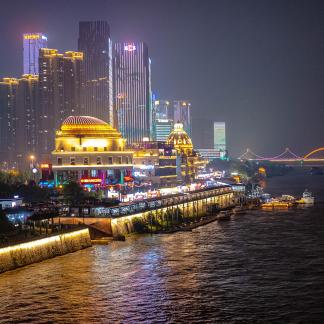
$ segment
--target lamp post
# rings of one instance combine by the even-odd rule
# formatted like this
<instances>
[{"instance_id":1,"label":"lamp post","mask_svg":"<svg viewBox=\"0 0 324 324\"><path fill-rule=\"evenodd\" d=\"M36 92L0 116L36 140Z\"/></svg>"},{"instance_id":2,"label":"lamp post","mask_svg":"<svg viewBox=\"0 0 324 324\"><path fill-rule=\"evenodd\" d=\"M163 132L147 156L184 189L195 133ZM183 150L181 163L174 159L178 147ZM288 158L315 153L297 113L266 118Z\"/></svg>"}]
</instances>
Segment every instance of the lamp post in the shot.
<instances>
[{"instance_id":1,"label":"lamp post","mask_svg":"<svg viewBox=\"0 0 324 324\"><path fill-rule=\"evenodd\" d=\"M35 162L35 157L34 155L30 155L29 157L31 162L30 165L30 166L32 173L34 182L35 180L35 174L37 173L37 169L35 167L34 160Z\"/></svg>"}]
</instances>

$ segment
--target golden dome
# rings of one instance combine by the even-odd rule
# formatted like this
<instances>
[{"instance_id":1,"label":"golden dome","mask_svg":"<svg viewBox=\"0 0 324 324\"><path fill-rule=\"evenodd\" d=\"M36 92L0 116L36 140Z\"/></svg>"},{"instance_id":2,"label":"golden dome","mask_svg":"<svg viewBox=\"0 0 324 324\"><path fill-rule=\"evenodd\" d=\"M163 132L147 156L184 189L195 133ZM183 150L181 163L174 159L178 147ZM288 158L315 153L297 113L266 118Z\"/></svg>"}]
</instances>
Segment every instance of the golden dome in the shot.
<instances>
[{"instance_id":1,"label":"golden dome","mask_svg":"<svg viewBox=\"0 0 324 324\"><path fill-rule=\"evenodd\" d=\"M60 128L57 132L57 135L70 136L103 136L111 138L122 138L121 134L109 124L102 120L91 116L68 116L63 122Z\"/></svg>"},{"instance_id":2,"label":"golden dome","mask_svg":"<svg viewBox=\"0 0 324 324\"><path fill-rule=\"evenodd\" d=\"M183 124L181 123L177 123L174 125L174 129L170 134L167 139L167 143L173 145L176 150L185 153L191 153L193 149L193 145L191 140L190 138L183 128Z\"/></svg>"}]
</instances>

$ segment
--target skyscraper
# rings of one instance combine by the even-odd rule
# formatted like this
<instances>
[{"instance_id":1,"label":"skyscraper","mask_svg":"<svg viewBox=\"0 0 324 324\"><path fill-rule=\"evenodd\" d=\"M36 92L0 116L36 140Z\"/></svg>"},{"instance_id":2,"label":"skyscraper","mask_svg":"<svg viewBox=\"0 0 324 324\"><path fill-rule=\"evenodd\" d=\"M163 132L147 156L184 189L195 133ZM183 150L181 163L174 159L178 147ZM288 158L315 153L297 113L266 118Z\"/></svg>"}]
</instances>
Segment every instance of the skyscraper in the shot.
<instances>
[{"instance_id":1,"label":"skyscraper","mask_svg":"<svg viewBox=\"0 0 324 324\"><path fill-rule=\"evenodd\" d=\"M170 116L170 107L171 109L170 101L166 100L154 100L153 103L153 121L152 119L153 127L153 139L157 141L166 141L167 138L173 129L173 126L174 122L173 118L169 118Z\"/></svg>"},{"instance_id":2,"label":"skyscraper","mask_svg":"<svg viewBox=\"0 0 324 324\"><path fill-rule=\"evenodd\" d=\"M23 74L32 74L36 75L39 74L39 61L38 63L39 55L39 49L47 47L47 38L44 34L40 33L27 33L23 35Z\"/></svg>"},{"instance_id":3,"label":"skyscraper","mask_svg":"<svg viewBox=\"0 0 324 324\"><path fill-rule=\"evenodd\" d=\"M154 100L153 105L153 116L158 119L168 119L170 116L170 110L171 106L170 105L170 101L166 100ZM172 118L170 119L173 119L173 115Z\"/></svg>"},{"instance_id":4,"label":"skyscraper","mask_svg":"<svg viewBox=\"0 0 324 324\"><path fill-rule=\"evenodd\" d=\"M45 48L40 50L39 62L40 70L39 78L40 108L40 143L41 153L44 158L47 158L54 145L53 139L56 130L66 117L83 113L83 108L81 100L81 94L83 91L83 71L82 69L83 53L70 51L63 54L58 53L58 50Z\"/></svg>"},{"instance_id":5,"label":"skyscraper","mask_svg":"<svg viewBox=\"0 0 324 324\"><path fill-rule=\"evenodd\" d=\"M64 79L64 113L66 116L75 115L85 115L84 104L81 99L84 88L83 62L83 52L77 52L69 51L64 53L63 62L64 71L63 69Z\"/></svg>"},{"instance_id":6,"label":"skyscraper","mask_svg":"<svg viewBox=\"0 0 324 324\"><path fill-rule=\"evenodd\" d=\"M17 158L24 163L19 166L22 167L27 164L28 158L31 155L36 155L38 158L38 136L39 114L39 90L38 75L23 75L18 81L17 106L16 117L16 145L15 149Z\"/></svg>"},{"instance_id":7,"label":"skyscraper","mask_svg":"<svg viewBox=\"0 0 324 324\"><path fill-rule=\"evenodd\" d=\"M110 29L107 21L88 21L79 23L79 31L78 50L84 53L84 65L85 89L83 99L85 105L82 114L96 117L112 124L114 124L113 108L112 73L112 47L110 37Z\"/></svg>"},{"instance_id":8,"label":"skyscraper","mask_svg":"<svg viewBox=\"0 0 324 324\"><path fill-rule=\"evenodd\" d=\"M141 41L136 43L118 43L114 44L114 55L113 59L114 73L114 89L115 93L114 98L118 121L118 126L123 136L127 139L128 143L140 142L145 138L152 138L152 114L151 71L151 63L149 58L147 45Z\"/></svg>"},{"instance_id":9,"label":"skyscraper","mask_svg":"<svg viewBox=\"0 0 324 324\"><path fill-rule=\"evenodd\" d=\"M171 110L170 108L170 118L173 118L174 122L177 123L182 123L185 131L190 137L192 136L191 119L191 111L190 113L191 108L191 104L189 101L181 100L177 100L173 101L173 106Z\"/></svg>"},{"instance_id":10,"label":"skyscraper","mask_svg":"<svg viewBox=\"0 0 324 324\"><path fill-rule=\"evenodd\" d=\"M38 135L37 130L39 110L39 100L38 75L23 75L20 79L12 78L3 78L0 84L0 161L3 167L25 169L29 166L29 155L38 153L37 148Z\"/></svg>"},{"instance_id":11,"label":"skyscraper","mask_svg":"<svg viewBox=\"0 0 324 324\"><path fill-rule=\"evenodd\" d=\"M169 119L155 119L154 124L154 130L155 137L154 135L154 140L159 141L165 142L172 131L174 127L173 128L174 125L173 120Z\"/></svg>"},{"instance_id":12,"label":"skyscraper","mask_svg":"<svg viewBox=\"0 0 324 324\"><path fill-rule=\"evenodd\" d=\"M14 165L15 157L15 153L16 125L17 102L18 80L15 78L3 78L0 82L0 160L2 167L6 168L10 168Z\"/></svg>"},{"instance_id":13,"label":"skyscraper","mask_svg":"<svg viewBox=\"0 0 324 324\"><path fill-rule=\"evenodd\" d=\"M40 148L42 157L47 158L54 145L53 140L56 128L65 119L64 108L64 86L63 81L64 79L63 54L59 54L56 49L50 49L44 48L40 50L39 63L39 78L40 100L41 109L40 120L41 127L40 130Z\"/></svg>"},{"instance_id":14,"label":"skyscraper","mask_svg":"<svg viewBox=\"0 0 324 324\"><path fill-rule=\"evenodd\" d=\"M221 152L226 152L226 137L225 122L214 122L214 149Z\"/></svg>"}]
</instances>

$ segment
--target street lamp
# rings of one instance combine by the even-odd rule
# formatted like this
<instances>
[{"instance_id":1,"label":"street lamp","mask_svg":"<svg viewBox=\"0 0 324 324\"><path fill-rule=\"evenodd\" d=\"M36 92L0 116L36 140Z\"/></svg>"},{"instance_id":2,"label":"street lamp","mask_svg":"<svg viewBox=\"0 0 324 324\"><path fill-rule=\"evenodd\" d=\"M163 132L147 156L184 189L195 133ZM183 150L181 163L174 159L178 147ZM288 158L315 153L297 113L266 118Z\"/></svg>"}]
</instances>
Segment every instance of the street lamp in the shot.
<instances>
[{"instance_id":1,"label":"street lamp","mask_svg":"<svg viewBox=\"0 0 324 324\"><path fill-rule=\"evenodd\" d=\"M35 180L35 176L37 172L37 168L36 170L34 163L35 159L35 156L34 155L30 155L29 157L31 162L30 165L30 166L32 173L34 182Z\"/></svg>"}]
</instances>

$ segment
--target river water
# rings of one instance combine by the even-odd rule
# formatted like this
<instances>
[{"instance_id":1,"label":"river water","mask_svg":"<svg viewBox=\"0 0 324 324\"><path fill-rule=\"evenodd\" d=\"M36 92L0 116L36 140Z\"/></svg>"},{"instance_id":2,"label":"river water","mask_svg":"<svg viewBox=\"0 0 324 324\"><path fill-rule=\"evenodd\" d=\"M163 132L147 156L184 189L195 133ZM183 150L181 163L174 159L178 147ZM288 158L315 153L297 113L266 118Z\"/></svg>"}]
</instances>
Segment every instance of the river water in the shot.
<instances>
[{"instance_id":1,"label":"river water","mask_svg":"<svg viewBox=\"0 0 324 324\"><path fill-rule=\"evenodd\" d=\"M254 211L244 215L236 216L227 222L215 222L188 232L167 235L143 236L129 239L125 242L117 242L107 246L97 246L72 254L46 261L0 275L0 323L136 323L140 322L199 323L232 322L310 323L324 322L324 205L319 204L312 208L294 211L270 212ZM318 200L324 200L324 177L295 174L268 180L266 192L274 193L284 193L301 194L305 187L314 192Z\"/></svg>"}]
</instances>

